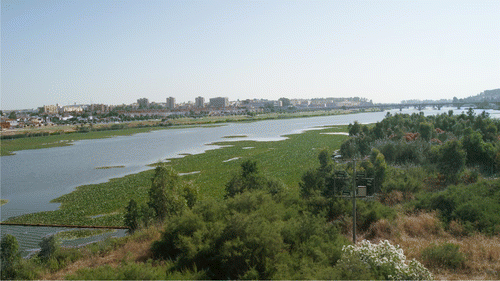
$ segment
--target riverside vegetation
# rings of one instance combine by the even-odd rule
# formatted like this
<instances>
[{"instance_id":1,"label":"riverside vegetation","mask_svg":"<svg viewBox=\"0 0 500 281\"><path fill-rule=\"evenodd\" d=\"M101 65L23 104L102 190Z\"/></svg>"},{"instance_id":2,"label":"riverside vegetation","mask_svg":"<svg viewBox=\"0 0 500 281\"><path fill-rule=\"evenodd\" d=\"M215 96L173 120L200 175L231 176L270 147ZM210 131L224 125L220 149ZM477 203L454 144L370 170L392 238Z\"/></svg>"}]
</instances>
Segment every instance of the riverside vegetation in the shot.
<instances>
[{"instance_id":1,"label":"riverside vegetation","mask_svg":"<svg viewBox=\"0 0 500 281\"><path fill-rule=\"evenodd\" d=\"M158 164L155 170L110 181L109 186L115 186L120 199L113 203L108 194L96 195L99 200L111 200L111 208L101 208L97 213L108 213L108 219L95 218L101 223L120 223L128 225L133 233L125 238L89 246L103 249L95 252L86 249L56 249L59 254L49 258L41 256L22 261L12 258L16 243L10 238L2 239L2 266L11 266L5 272L16 274L13 278L60 278L66 276L72 279L355 279L411 279L452 278L463 279L500 279L500 182L498 178L500 159L499 121L470 111L466 114L455 115L451 113L427 117L416 114L387 116L382 122L368 126L353 123L347 129L351 136L325 135L320 133L346 130L335 127L291 136L285 141L264 143L243 141L229 142L232 146ZM352 163L337 163L331 160L331 151L339 148L344 159L358 157L357 168L372 177L381 194L374 200L358 200L357 217L358 240L369 239L353 247L347 237L352 237L351 201L332 196L339 191L331 184L335 170L352 170ZM63 214L56 211L40 214L38 218L56 219ZM80 264L80 270L69 270L64 268L69 263ZM172 169L185 173L196 171L201 172L180 177ZM95 185L77 189L81 196ZM39 268L48 263L52 265L51 273ZM24 275L30 268L39 275ZM27 220L37 217L29 215L18 218ZM83 220L88 214L74 217ZM230 162L222 162L236 157L240 158ZM68 209L63 201L61 211ZM128 193L124 190L141 190ZM200 164L208 159L210 164Z\"/></svg>"},{"instance_id":2,"label":"riverside vegetation","mask_svg":"<svg viewBox=\"0 0 500 281\"><path fill-rule=\"evenodd\" d=\"M105 138L115 136L129 135L174 127L178 128L196 126L212 126L223 123L232 122L251 122L265 120L298 118L324 116L356 113L358 111L352 110L320 110L316 111L286 112L244 115L222 116L186 117L176 116L158 121L147 120L113 124L109 125L92 123L73 126L68 125L51 127L24 129L15 134L6 132L2 132L0 146L0 155L3 156L13 155L15 151L30 149L37 149L72 145L72 142L80 140ZM377 111L377 109L367 110L368 111Z\"/></svg>"}]
</instances>

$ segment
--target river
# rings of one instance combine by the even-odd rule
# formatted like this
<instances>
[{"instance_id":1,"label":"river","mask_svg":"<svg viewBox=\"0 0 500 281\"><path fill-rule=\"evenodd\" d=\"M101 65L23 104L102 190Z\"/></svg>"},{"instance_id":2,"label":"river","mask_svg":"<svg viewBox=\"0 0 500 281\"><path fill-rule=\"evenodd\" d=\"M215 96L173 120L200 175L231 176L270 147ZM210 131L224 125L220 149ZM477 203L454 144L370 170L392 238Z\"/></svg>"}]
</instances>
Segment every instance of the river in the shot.
<instances>
[{"instance_id":1,"label":"river","mask_svg":"<svg viewBox=\"0 0 500 281\"><path fill-rule=\"evenodd\" d=\"M246 135L245 140L268 141L278 141L284 139L283 135L299 133L305 130L328 125L346 125L355 121L362 123L372 123L382 120L387 112L382 112L316 117L272 120L244 123L228 123L218 127L199 127L159 130L127 136L119 136L110 138L78 141L70 146L33 150L17 151L15 155L0 157L1 185L0 198L10 200L0 210L2 221L12 217L35 212L56 210L60 204L50 203L50 200L71 192L78 186L101 182L150 169L148 164L188 154L202 153L209 149L215 149L219 147L208 144L228 140L223 136ZM0 232L2 236L8 233L16 236L24 255L38 249L38 244L42 237L66 229L52 228L8 226L0 226ZM65 242L66 247L91 242L112 235L124 236L124 230L95 237ZM456 114L466 110L458 110L451 108L443 108L439 110L424 110L424 115L440 114L452 109ZM487 110L493 118L500 118L500 111ZM118 169L95 169L103 166L125 166ZM417 109L403 109L402 113L418 113ZM390 113L399 113L399 110L391 110Z\"/></svg>"}]
</instances>

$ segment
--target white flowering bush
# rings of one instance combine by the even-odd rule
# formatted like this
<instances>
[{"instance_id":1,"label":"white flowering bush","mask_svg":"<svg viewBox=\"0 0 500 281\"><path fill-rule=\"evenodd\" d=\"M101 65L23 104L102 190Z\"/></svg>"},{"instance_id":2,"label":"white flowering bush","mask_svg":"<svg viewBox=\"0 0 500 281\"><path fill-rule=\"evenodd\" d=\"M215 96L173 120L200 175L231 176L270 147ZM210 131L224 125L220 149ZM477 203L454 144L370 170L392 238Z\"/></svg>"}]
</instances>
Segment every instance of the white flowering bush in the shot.
<instances>
[{"instance_id":1,"label":"white flowering bush","mask_svg":"<svg viewBox=\"0 0 500 281\"><path fill-rule=\"evenodd\" d=\"M379 279L402 280L430 280L434 277L424 266L414 259L408 262L407 261L402 249L398 246L392 245L386 240L377 244L373 244L366 240L364 240L357 245L349 245L343 247L343 254L336 266L343 278L350 279Z\"/></svg>"}]
</instances>

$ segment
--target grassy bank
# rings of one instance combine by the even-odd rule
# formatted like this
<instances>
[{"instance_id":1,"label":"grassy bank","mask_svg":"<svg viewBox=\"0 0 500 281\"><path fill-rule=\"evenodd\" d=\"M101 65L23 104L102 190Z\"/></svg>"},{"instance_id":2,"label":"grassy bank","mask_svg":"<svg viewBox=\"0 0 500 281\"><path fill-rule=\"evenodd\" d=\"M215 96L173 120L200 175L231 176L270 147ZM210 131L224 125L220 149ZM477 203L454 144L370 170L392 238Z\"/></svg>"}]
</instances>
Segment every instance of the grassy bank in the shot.
<instances>
[{"instance_id":1,"label":"grassy bank","mask_svg":"<svg viewBox=\"0 0 500 281\"><path fill-rule=\"evenodd\" d=\"M154 127L152 128L127 128L118 130L102 131L83 133L74 132L57 134L46 136L29 137L14 139L2 140L0 147L1 156L13 155L15 151L56 147L72 145L73 141L106 138L116 136L123 136L148 132L152 130L161 129L165 127Z\"/></svg>"},{"instance_id":2,"label":"grassy bank","mask_svg":"<svg viewBox=\"0 0 500 281\"><path fill-rule=\"evenodd\" d=\"M296 188L301 177L306 170L317 165L317 155L322 148L339 149L341 142L348 137L344 135L329 135L324 133L343 132L347 130L347 126L338 126L319 130L312 130L301 134L289 135L287 140L272 142L240 141L230 141L217 143L213 145L225 145L219 149L209 150L204 153L172 159L170 163L177 172L185 174L182 178L191 181L200 188L200 195L222 199L225 185L233 175L239 171L241 162L247 159L256 160L264 174L282 181L290 188ZM111 180L105 183L82 186L71 192L52 201L62 203L60 210L28 214L8 221L25 222L89 225L123 225L123 214L126 203L133 198L140 203L145 203L153 174L153 169L143 172Z\"/></svg>"},{"instance_id":3,"label":"grassy bank","mask_svg":"<svg viewBox=\"0 0 500 281\"><path fill-rule=\"evenodd\" d=\"M273 113L261 114L253 116L240 115L230 116L215 116L196 118L187 117L168 120L165 124L158 121L136 121L127 123L117 124L126 127L114 130L93 131L87 132L77 132L77 126L70 126L66 125L62 126L50 127L32 128L13 131L2 132L2 135L15 134L23 138L3 139L0 143L0 156L4 156L13 155L15 151L31 149L38 149L72 145L73 141L92 139L106 138L116 136L122 136L148 132L152 130L156 130L170 128L181 128L184 126L190 126L211 125L230 122L249 122L265 120L299 118L325 116L355 113L359 111L345 110L331 110L329 111L318 111L287 113ZM105 127L111 127L114 125L94 125L94 130L99 130ZM24 137L24 135L33 135L30 137Z\"/></svg>"},{"instance_id":4,"label":"grassy bank","mask_svg":"<svg viewBox=\"0 0 500 281\"><path fill-rule=\"evenodd\" d=\"M0 199L0 206L1 206L8 203L8 200L6 199Z\"/></svg>"}]
</instances>

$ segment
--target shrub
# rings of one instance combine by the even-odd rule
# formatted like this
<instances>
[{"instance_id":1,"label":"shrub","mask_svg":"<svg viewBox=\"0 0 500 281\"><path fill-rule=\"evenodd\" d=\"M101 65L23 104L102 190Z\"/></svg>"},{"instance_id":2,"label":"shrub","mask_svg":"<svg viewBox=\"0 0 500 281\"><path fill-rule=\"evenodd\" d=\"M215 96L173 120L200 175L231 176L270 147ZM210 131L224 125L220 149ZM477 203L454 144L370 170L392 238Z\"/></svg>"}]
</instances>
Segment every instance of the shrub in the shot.
<instances>
[{"instance_id":1,"label":"shrub","mask_svg":"<svg viewBox=\"0 0 500 281\"><path fill-rule=\"evenodd\" d=\"M1 266L1 278L6 279L15 278L16 274L15 269L15 264L20 260L19 249L19 245L17 239L12 235L8 234L1 238L0 246Z\"/></svg>"},{"instance_id":2,"label":"shrub","mask_svg":"<svg viewBox=\"0 0 500 281\"><path fill-rule=\"evenodd\" d=\"M386 240L377 244L373 244L366 240L364 240L355 246L351 245L343 247L343 254L336 267L340 276L336 277L342 279L380 279L403 280L431 280L433 277L429 271L416 260L407 261L402 249L398 246L393 246Z\"/></svg>"},{"instance_id":3,"label":"shrub","mask_svg":"<svg viewBox=\"0 0 500 281\"><path fill-rule=\"evenodd\" d=\"M40 243L39 246L40 244L41 249L39 253L39 256L43 258L50 258L57 254L60 249L60 245L61 243L57 236L53 235L52 236L44 237Z\"/></svg>"},{"instance_id":4,"label":"shrub","mask_svg":"<svg viewBox=\"0 0 500 281\"><path fill-rule=\"evenodd\" d=\"M448 268L452 269L463 268L465 261L465 257L463 253L459 252L459 245L451 243L443 243L445 244L437 245L434 244L426 248L422 252L422 257L426 265L431 266L435 266Z\"/></svg>"},{"instance_id":5,"label":"shrub","mask_svg":"<svg viewBox=\"0 0 500 281\"><path fill-rule=\"evenodd\" d=\"M124 216L124 223L129 229L128 231L131 233L138 229L139 225L140 217L140 213L139 208L137 204L133 198L129 202L128 206L126 208L126 212Z\"/></svg>"}]
</instances>

